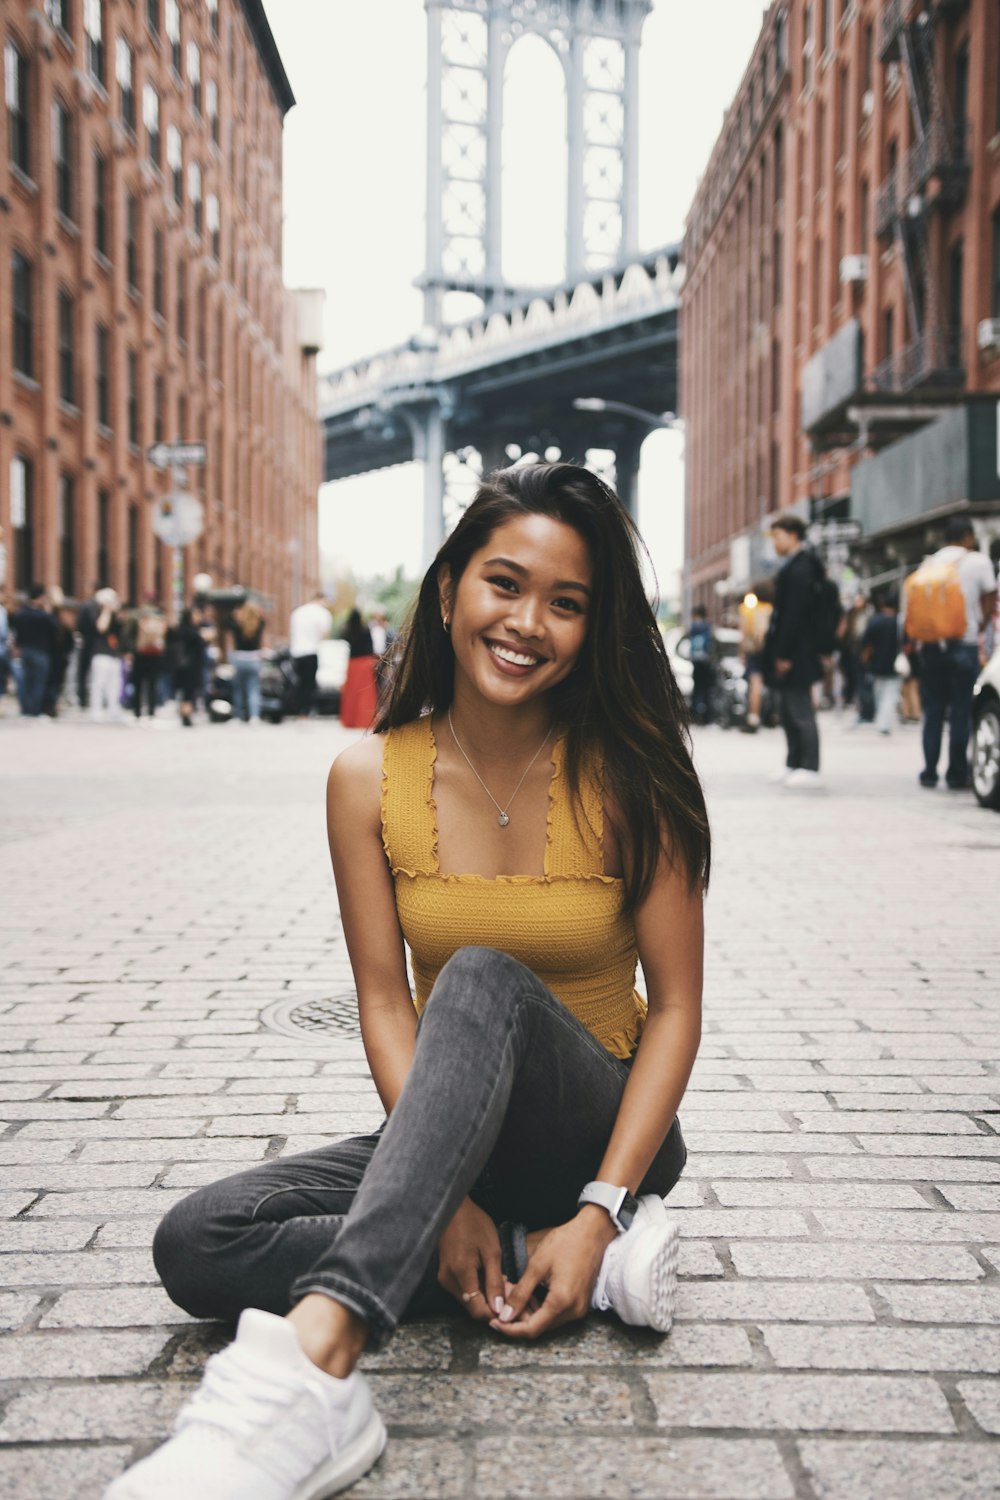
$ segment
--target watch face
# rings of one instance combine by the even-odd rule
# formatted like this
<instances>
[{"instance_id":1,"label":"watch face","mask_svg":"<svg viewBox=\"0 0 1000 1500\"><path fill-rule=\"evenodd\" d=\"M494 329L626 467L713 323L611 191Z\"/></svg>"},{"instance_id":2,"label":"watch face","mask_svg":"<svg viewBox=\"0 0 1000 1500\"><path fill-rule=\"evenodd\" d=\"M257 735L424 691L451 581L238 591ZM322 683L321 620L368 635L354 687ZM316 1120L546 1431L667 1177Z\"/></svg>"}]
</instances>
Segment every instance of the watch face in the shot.
<instances>
[{"instance_id":1,"label":"watch face","mask_svg":"<svg viewBox=\"0 0 1000 1500\"><path fill-rule=\"evenodd\" d=\"M619 1223L627 1230L633 1222L638 1209L638 1201L632 1194L626 1193L618 1212Z\"/></svg>"}]
</instances>

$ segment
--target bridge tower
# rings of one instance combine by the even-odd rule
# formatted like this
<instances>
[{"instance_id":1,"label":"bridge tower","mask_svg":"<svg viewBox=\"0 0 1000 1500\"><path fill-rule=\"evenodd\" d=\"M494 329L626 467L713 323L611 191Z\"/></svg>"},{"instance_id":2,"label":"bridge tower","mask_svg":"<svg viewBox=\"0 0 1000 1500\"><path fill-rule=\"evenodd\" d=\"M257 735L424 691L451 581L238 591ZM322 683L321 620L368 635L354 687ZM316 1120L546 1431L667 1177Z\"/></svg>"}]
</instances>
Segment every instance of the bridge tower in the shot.
<instances>
[{"instance_id":1,"label":"bridge tower","mask_svg":"<svg viewBox=\"0 0 1000 1500\"><path fill-rule=\"evenodd\" d=\"M428 128L426 265L422 280L425 326L420 339L431 346L444 323L444 299L448 292L473 293L490 312L519 290L505 279L501 253L501 187L504 71L510 51L522 36L534 32L550 44L562 64L566 82L568 164L566 278L568 284L625 261L638 252L638 61L642 27L654 0L424 0L428 21ZM427 560L441 540L448 471L448 392L441 390L418 412L409 413L416 455L425 461L424 534ZM486 471L504 461L502 445L480 455Z\"/></svg>"}]
</instances>

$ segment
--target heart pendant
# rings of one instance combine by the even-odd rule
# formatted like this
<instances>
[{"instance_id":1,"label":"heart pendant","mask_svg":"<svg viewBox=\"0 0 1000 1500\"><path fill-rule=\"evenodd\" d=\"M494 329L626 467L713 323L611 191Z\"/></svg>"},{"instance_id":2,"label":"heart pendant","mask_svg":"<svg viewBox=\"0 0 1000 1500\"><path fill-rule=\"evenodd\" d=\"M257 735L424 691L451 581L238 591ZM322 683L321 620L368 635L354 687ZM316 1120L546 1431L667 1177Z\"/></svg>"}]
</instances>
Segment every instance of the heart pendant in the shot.
<instances>
[{"instance_id":1,"label":"heart pendant","mask_svg":"<svg viewBox=\"0 0 1000 1500\"><path fill-rule=\"evenodd\" d=\"M505 812L501 811L498 816L498 823L501 828L508 826L510 820L508 814Z\"/></svg>"}]
</instances>

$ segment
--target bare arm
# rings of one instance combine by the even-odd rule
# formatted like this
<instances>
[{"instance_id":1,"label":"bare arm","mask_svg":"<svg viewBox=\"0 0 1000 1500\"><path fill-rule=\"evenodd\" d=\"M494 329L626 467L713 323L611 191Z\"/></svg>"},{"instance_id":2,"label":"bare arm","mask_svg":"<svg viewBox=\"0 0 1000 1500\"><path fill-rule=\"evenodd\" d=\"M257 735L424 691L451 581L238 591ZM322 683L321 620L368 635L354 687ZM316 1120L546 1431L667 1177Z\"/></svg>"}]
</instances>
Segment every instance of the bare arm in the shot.
<instances>
[{"instance_id":1,"label":"bare arm","mask_svg":"<svg viewBox=\"0 0 1000 1500\"><path fill-rule=\"evenodd\" d=\"M406 973L404 942L397 915L392 878L381 840L380 806L382 738L374 737L358 742L340 755L331 768L327 785L327 831L345 936L357 987L362 1038L374 1081L387 1113L395 1105L412 1062L416 1030L416 1019Z\"/></svg>"}]
</instances>

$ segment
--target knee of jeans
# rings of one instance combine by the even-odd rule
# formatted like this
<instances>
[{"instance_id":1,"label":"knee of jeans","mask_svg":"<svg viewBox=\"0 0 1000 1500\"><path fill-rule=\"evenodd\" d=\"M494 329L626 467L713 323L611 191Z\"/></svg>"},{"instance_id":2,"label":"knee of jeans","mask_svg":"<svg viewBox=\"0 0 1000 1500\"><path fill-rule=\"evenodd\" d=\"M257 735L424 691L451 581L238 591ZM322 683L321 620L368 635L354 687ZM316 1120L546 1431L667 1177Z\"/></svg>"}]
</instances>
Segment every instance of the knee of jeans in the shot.
<instances>
[{"instance_id":1,"label":"knee of jeans","mask_svg":"<svg viewBox=\"0 0 1000 1500\"><path fill-rule=\"evenodd\" d=\"M212 1235L212 1219L208 1213L198 1209L199 1193L181 1201L168 1212L155 1231L152 1249L154 1265L171 1300L193 1316L212 1316L217 1300L213 1295L213 1283L217 1277L214 1268L217 1264L225 1280L229 1279L225 1267L219 1264L217 1235Z\"/></svg>"},{"instance_id":2,"label":"knee of jeans","mask_svg":"<svg viewBox=\"0 0 1000 1500\"><path fill-rule=\"evenodd\" d=\"M470 1009L475 1013L481 1013L484 990L490 990L490 1011L495 1014L497 1007L509 1002L513 1004L523 990L525 977L529 977L523 965L506 953L486 947L467 946L459 949L450 957L439 972L428 1001L438 1013L446 1006L452 1010Z\"/></svg>"}]
</instances>

